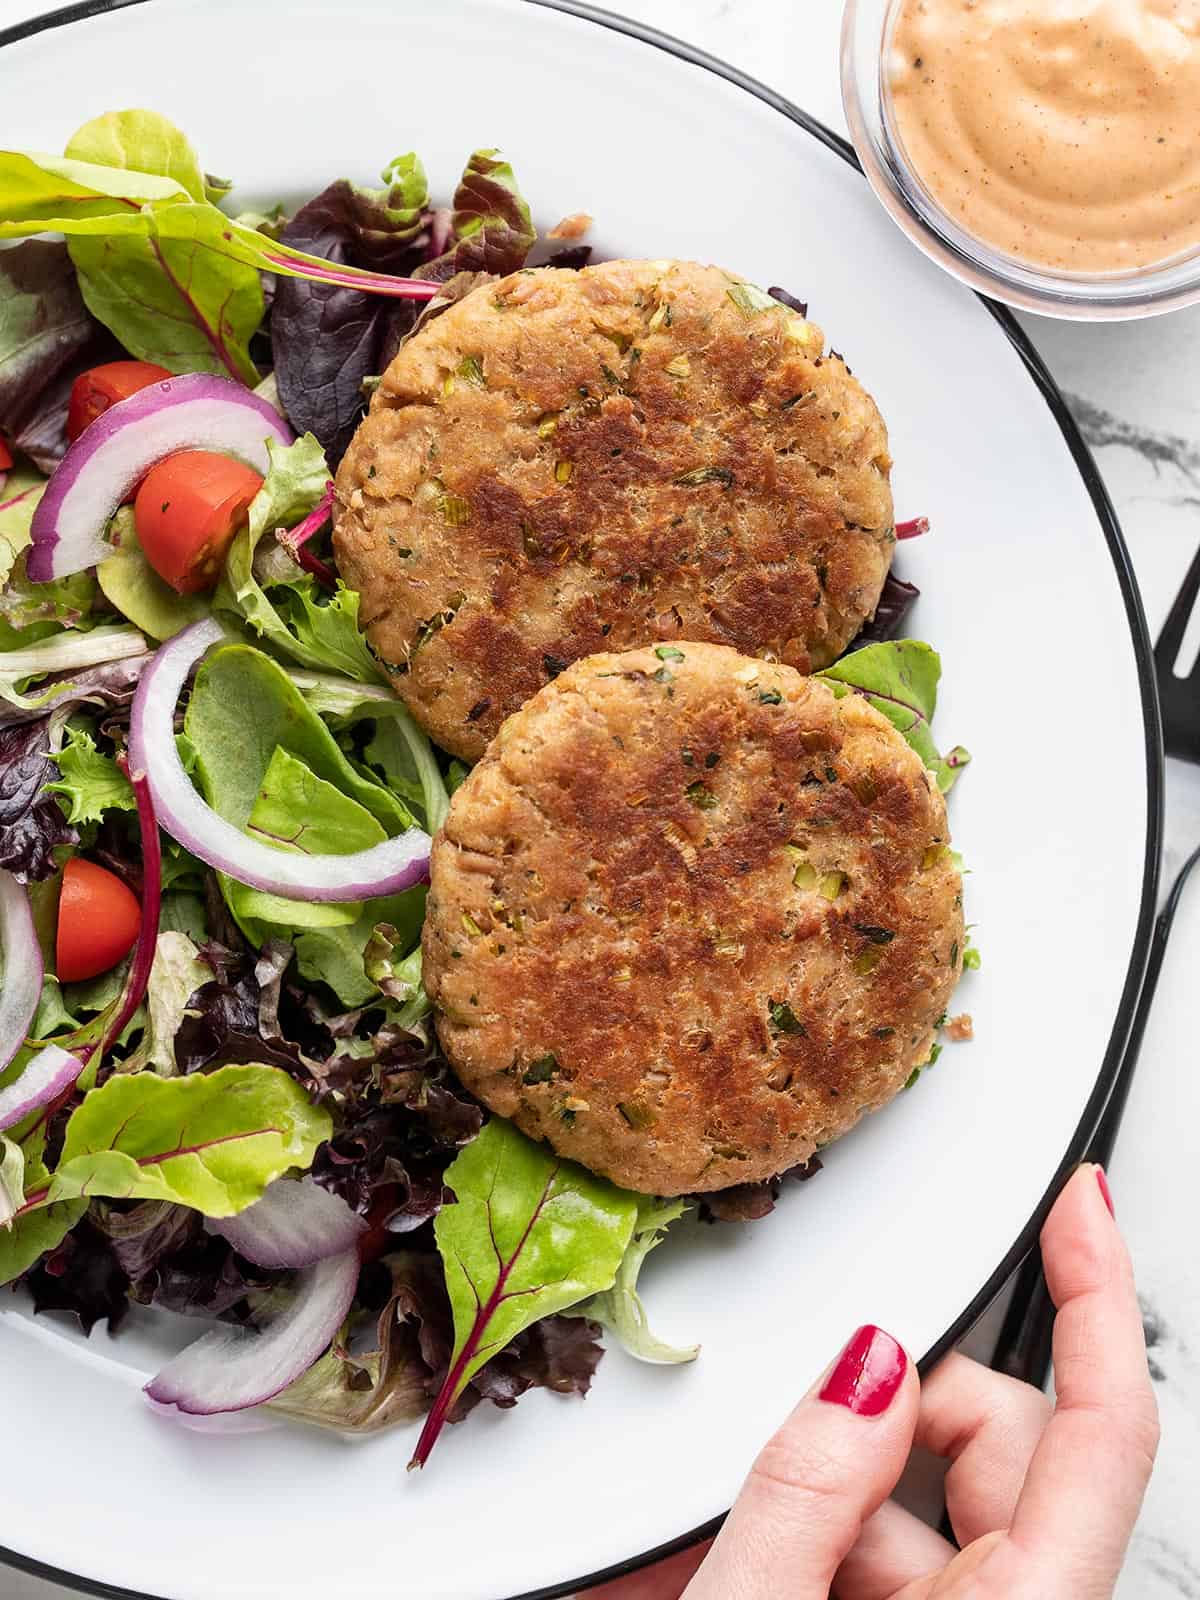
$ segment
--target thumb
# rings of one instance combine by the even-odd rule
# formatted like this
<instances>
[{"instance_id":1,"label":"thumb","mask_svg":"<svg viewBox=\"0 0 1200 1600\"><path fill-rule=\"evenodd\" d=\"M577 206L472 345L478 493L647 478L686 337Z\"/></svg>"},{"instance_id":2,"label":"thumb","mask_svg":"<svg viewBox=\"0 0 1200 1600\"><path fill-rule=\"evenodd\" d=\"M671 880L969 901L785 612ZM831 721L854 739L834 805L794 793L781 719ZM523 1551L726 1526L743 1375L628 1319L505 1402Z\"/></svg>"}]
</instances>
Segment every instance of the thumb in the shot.
<instances>
[{"instance_id":1,"label":"thumb","mask_svg":"<svg viewBox=\"0 0 1200 1600\"><path fill-rule=\"evenodd\" d=\"M916 1372L901 1346L885 1331L868 1325L858 1330L838 1357L760 1454L712 1550L686 1592L688 1600L825 1600L835 1574L868 1519L889 1495L901 1475L912 1445L918 1411L919 1385Z\"/></svg>"}]
</instances>

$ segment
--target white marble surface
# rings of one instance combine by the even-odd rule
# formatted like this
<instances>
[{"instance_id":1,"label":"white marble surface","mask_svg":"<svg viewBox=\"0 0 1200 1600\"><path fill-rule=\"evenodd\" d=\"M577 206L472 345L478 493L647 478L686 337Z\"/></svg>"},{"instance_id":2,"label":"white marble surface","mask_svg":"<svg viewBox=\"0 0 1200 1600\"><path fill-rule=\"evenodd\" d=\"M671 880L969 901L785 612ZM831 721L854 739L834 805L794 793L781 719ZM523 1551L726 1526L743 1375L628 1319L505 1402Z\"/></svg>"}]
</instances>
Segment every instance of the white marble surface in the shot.
<instances>
[{"instance_id":1,"label":"white marble surface","mask_svg":"<svg viewBox=\"0 0 1200 1600\"><path fill-rule=\"evenodd\" d=\"M1200 1254L1192 1231L1198 1208L1194 1127L1200 1126L1200 1074L1194 1069L1193 961L1200 957L1200 881L1184 906L1168 960L1112 1175L1118 1211L1135 1253L1164 1428L1161 1458L1118 1592L1119 1600L1200 1600L1200 1520L1195 1503L1200 1481ZM1026 318L1027 329L1068 397L1098 458L1127 535L1153 632L1157 630L1200 536L1200 316L1199 310L1146 322L1099 328ZM624 0L624 12L694 43L756 76L835 127L842 128L837 73L838 0ZM1168 871L1200 837L1200 772L1169 764ZM67 1592L13 1572L0 1572L0 1600L60 1600ZM1048 642L1049 660L1070 660L1070 608L1066 608L1061 639ZM0 21L7 23L40 9L26 0L0 0ZM1072 662L1072 685L1077 692L1082 674Z\"/></svg>"}]
</instances>

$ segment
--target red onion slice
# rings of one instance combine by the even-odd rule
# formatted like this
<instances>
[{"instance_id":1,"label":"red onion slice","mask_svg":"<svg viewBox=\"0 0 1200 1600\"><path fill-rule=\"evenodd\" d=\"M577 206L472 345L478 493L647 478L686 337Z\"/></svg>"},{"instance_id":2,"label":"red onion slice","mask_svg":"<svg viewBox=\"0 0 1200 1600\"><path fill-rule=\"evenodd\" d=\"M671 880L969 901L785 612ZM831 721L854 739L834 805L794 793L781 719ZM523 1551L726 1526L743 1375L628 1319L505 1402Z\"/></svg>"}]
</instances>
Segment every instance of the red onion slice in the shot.
<instances>
[{"instance_id":1,"label":"red onion slice","mask_svg":"<svg viewBox=\"0 0 1200 1600\"><path fill-rule=\"evenodd\" d=\"M3 981L0 985L0 1071L7 1067L25 1040L40 999L44 973L44 966L27 894L8 871L0 870L0 953ZM1 1105L8 1090L0 1093Z\"/></svg>"},{"instance_id":2,"label":"red onion slice","mask_svg":"<svg viewBox=\"0 0 1200 1600\"><path fill-rule=\"evenodd\" d=\"M269 1185L261 1199L236 1215L206 1222L207 1230L223 1235L243 1257L258 1265L271 1268L306 1268L337 1254L354 1249L366 1225L341 1197L324 1189L308 1179L280 1178Z\"/></svg>"},{"instance_id":3,"label":"red onion slice","mask_svg":"<svg viewBox=\"0 0 1200 1600\"><path fill-rule=\"evenodd\" d=\"M297 1276L294 1301L261 1332L224 1326L207 1333L176 1357L144 1388L148 1397L161 1405L172 1405L188 1415L208 1415L239 1410L267 1402L307 1371L327 1349L349 1311L358 1282L359 1260L356 1248L317 1263Z\"/></svg>"},{"instance_id":4,"label":"red onion slice","mask_svg":"<svg viewBox=\"0 0 1200 1600\"><path fill-rule=\"evenodd\" d=\"M160 826L197 857L245 885L289 898L321 902L357 901L398 893L428 879L430 837L419 828L355 854L295 855L253 839L212 810L195 789L178 756L173 726L176 705L188 674L207 649L225 638L220 624L210 619L193 624L162 646L142 674L132 705L129 753L131 771L145 775Z\"/></svg>"},{"instance_id":5,"label":"red onion slice","mask_svg":"<svg viewBox=\"0 0 1200 1600\"><path fill-rule=\"evenodd\" d=\"M73 1086L83 1069L79 1059L55 1045L48 1045L30 1060L16 1081L0 1091L0 1131L7 1130Z\"/></svg>"},{"instance_id":6,"label":"red onion slice","mask_svg":"<svg viewBox=\"0 0 1200 1600\"><path fill-rule=\"evenodd\" d=\"M232 379L203 375L183 375L151 385L108 409L71 445L49 481L31 520L32 544L27 557L27 574L35 583L57 579L88 568L114 553L101 534L115 511L151 466L166 456L184 449L211 450L233 455L265 475L269 468L266 438L290 445L295 437L276 409Z\"/></svg>"}]
</instances>

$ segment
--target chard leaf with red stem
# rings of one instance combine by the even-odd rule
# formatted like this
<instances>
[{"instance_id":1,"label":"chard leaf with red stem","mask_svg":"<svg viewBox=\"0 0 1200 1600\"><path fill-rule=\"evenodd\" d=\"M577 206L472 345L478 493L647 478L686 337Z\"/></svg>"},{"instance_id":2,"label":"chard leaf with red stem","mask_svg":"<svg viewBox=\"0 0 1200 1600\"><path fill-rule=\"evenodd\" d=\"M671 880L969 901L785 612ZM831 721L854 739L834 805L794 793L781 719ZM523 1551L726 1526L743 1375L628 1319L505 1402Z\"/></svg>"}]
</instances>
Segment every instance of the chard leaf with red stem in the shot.
<instances>
[{"instance_id":1,"label":"chard leaf with red stem","mask_svg":"<svg viewBox=\"0 0 1200 1600\"><path fill-rule=\"evenodd\" d=\"M872 644L845 655L832 666L815 675L829 683L838 697L852 691L863 695L897 729L935 777L941 792L948 792L971 756L959 745L942 757L937 750L931 730L941 672L940 657L930 645L921 641L906 639Z\"/></svg>"},{"instance_id":2,"label":"chard leaf with red stem","mask_svg":"<svg viewBox=\"0 0 1200 1600\"><path fill-rule=\"evenodd\" d=\"M456 1401L474 1375L529 1325L610 1287L630 1241L638 1211L638 1199L529 1140L504 1119L492 1119L447 1169L446 1180L457 1200L440 1211L434 1225L453 1313L455 1336L449 1370L420 1437L410 1467L424 1466Z\"/></svg>"}]
</instances>

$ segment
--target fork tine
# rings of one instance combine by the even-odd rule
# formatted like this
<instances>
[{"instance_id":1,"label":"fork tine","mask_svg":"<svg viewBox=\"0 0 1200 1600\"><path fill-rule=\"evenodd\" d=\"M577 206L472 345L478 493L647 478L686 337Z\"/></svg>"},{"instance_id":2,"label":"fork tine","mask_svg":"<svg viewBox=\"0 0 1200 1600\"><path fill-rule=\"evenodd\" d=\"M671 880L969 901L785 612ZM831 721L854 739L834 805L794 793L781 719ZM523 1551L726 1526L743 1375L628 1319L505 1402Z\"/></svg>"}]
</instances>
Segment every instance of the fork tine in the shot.
<instances>
[{"instance_id":1,"label":"fork tine","mask_svg":"<svg viewBox=\"0 0 1200 1600\"><path fill-rule=\"evenodd\" d=\"M1157 672L1160 679L1174 675L1174 668L1200 588L1200 547L1194 556L1158 638L1154 652Z\"/></svg>"}]
</instances>

